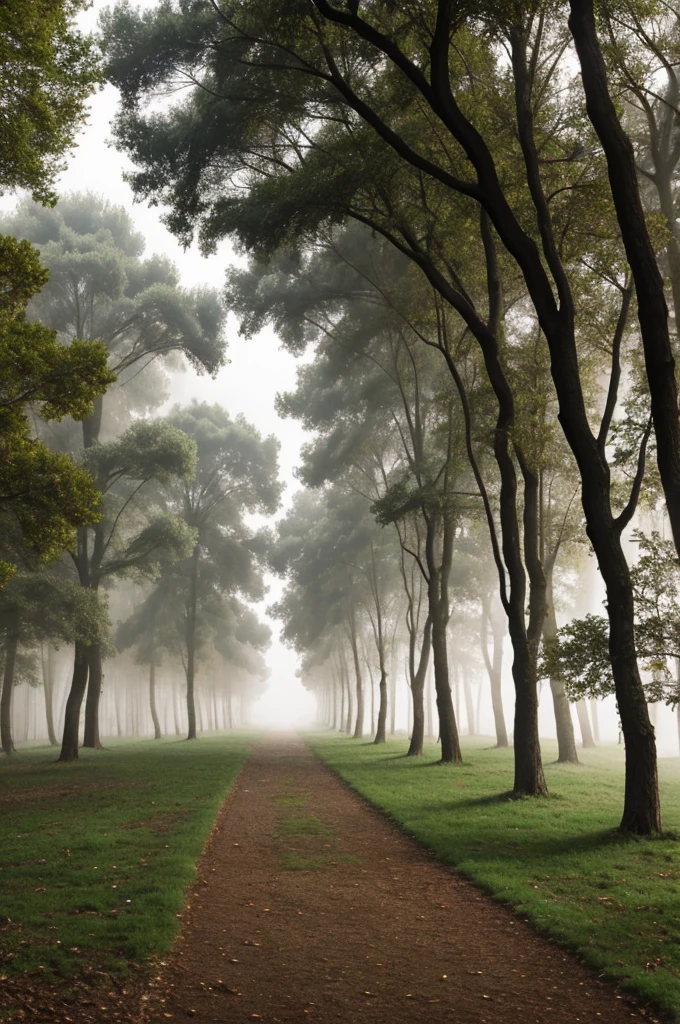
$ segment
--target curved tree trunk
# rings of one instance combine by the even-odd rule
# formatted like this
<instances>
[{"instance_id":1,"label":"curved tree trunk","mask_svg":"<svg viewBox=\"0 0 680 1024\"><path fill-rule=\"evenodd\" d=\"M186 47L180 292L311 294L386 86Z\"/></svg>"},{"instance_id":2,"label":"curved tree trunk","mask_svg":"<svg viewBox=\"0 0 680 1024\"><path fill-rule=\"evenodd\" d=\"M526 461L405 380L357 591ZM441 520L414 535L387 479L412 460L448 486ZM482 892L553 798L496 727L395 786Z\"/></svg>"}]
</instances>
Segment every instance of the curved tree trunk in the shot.
<instances>
[{"instance_id":1,"label":"curved tree trunk","mask_svg":"<svg viewBox=\"0 0 680 1024\"><path fill-rule=\"evenodd\" d=\"M425 722L425 689L431 649L431 620L429 616L426 620L420 654L418 667L411 681L411 689L413 697L413 727L407 757L422 757L424 740Z\"/></svg>"},{"instance_id":2,"label":"curved tree trunk","mask_svg":"<svg viewBox=\"0 0 680 1024\"><path fill-rule=\"evenodd\" d=\"M6 755L12 755L15 751L12 734L11 710L17 654L20 635L20 619L19 612L15 609L10 612L7 618L4 667L2 693L0 697L0 741L2 752Z\"/></svg>"},{"instance_id":3,"label":"curved tree trunk","mask_svg":"<svg viewBox=\"0 0 680 1024\"><path fill-rule=\"evenodd\" d=\"M102 689L103 673L101 646L97 644L92 644L89 649L89 669L87 693L85 709L85 717L83 747L101 749L101 743L99 729L99 707Z\"/></svg>"},{"instance_id":4,"label":"curved tree trunk","mask_svg":"<svg viewBox=\"0 0 680 1024\"><path fill-rule=\"evenodd\" d=\"M78 748L80 713L83 699L87 685L89 666L88 648L80 642L76 642L75 647L73 676L64 714L64 727L61 750L58 760L64 762L78 760Z\"/></svg>"}]
</instances>

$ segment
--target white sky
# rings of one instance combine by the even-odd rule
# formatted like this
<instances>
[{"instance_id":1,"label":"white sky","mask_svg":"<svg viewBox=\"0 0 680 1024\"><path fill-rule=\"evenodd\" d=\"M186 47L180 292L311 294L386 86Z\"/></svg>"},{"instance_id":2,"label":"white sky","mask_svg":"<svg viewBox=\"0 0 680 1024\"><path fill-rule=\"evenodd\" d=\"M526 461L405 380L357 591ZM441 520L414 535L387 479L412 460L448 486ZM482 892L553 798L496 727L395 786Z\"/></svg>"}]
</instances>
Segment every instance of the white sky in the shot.
<instances>
[{"instance_id":1,"label":"white sky","mask_svg":"<svg viewBox=\"0 0 680 1024\"><path fill-rule=\"evenodd\" d=\"M192 370L173 376L171 402L185 403L194 398L223 405L232 416L241 413L264 434L274 434L280 440L280 475L287 485L283 503L288 503L297 486L293 476L303 435L301 427L294 421L280 419L274 410L275 394L294 386L296 361L281 349L275 336L269 331L250 341L238 337L236 321L230 317L227 331L229 364L213 379L195 374ZM116 90L108 86L92 97L88 121L79 137L77 146L59 183L59 192L92 191L132 210L137 227L147 238L147 253L160 252L170 257L178 265L184 286L206 285L221 289L229 265L240 261L226 242L215 255L204 259L194 246L185 252L161 222L160 210L133 203L132 192L121 175L132 166L129 160L107 143L110 133L110 123L116 108ZM278 624L270 620L275 639L267 655L271 676L269 690L254 708L254 720L261 724L292 725L310 720L314 709L313 700L296 678L297 656L278 641ZM90 10L80 16L80 23L85 30L95 30L99 12L108 6L108 0L95 0ZM266 605L276 599L281 588L281 582L272 576L269 595L259 611L263 618ZM156 0L143 0L138 7L153 7Z\"/></svg>"}]
</instances>

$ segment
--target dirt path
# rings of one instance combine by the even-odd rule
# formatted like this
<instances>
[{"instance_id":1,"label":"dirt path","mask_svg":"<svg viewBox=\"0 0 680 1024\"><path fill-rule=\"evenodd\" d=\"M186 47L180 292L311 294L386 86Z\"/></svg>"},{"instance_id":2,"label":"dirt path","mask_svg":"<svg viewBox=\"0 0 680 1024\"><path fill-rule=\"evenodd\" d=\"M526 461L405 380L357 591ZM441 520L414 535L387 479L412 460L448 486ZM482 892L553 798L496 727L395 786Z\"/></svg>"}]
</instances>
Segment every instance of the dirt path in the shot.
<instances>
[{"instance_id":1,"label":"dirt path","mask_svg":"<svg viewBox=\"0 0 680 1024\"><path fill-rule=\"evenodd\" d=\"M260 744L245 767L199 864L199 878L190 895L181 939L148 998L144 1019L150 1024L191 1018L200 1024L307 1021L317 1024L534 1024L605 1021L622 1024L641 1014L568 956L443 867L350 792L298 739L282 738Z\"/></svg>"}]
</instances>

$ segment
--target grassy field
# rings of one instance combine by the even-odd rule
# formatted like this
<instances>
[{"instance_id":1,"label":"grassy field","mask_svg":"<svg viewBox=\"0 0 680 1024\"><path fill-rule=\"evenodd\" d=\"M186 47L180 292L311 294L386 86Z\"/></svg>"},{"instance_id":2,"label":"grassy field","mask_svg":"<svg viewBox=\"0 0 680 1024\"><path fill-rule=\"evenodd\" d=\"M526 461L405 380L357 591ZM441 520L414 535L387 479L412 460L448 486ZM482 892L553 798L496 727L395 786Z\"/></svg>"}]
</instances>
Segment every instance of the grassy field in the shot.
<instances>
[{"instance_id":1,"label":"grassy field","mask_svg":"<svg viewBox=\"0 0 680 1024\"><path fill-rule=\"evenodd\" d=\"M195 863L214 820L250 748L253 737L210 736L191 744L176 740L118 743L105 751L82 751L79 763L55 764L55 749L31 748L0 764L0 974L10 977L26 972L49 981L91 976L98 971L123 977L131 965L168 950L178 927L185 889L194 876Z\"/></svg>"},{"instance_id":2,"label":"grassy field","mask_svg":"<svg viewBox=\"0 0 680 1024\"><path fill-rule=\"evenodd\" d=\"M534 924L538 930L578 953L585 961L680 1021L680 758L660 761L665 837L652 840L624 838L615 832L622 811L623 757L620 747L583 752L581 766L551 764L557 751L549 741L543 744L550 798L514 800L507 794L512 780L512 752L490 749L481 742L464 748L465 764L461 767L438 765L434 746L419 760L405 758L406 741L392 741L382 747L326 734L307 737L316 752L356 790L384 811L439 857Z\"/></svg>"}]
</instances>

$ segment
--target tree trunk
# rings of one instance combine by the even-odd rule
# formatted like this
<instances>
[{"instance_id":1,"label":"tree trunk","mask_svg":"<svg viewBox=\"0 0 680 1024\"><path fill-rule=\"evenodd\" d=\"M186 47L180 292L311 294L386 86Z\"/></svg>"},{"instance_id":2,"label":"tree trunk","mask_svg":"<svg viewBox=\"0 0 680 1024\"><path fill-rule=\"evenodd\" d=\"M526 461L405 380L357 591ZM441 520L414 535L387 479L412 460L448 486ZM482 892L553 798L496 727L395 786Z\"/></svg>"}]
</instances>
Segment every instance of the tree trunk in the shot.
<instances>
[{"instance_id":1,"label":"tree trunk","mask_svg":"<svg viewBox=\"0 0 680 1024\"><path fill-rule=\"evenodd\" d=\"M101 646L95 643L89 647L89 669L87 693L85 709L84 737L83 746L88 748L101 749L102 745L99 732L99 708L103 678L103 672Z\"/></svg>"},{"instance_id":2,"label":"tree trunk","mask_svg":"<svg viewBox=\"0 0 680 1024\"><path fill-rule=\"evenodd\" d=\"M552 695L558 744L558 762L565 763L578 763L574 731L569 702L565 690L563 680L555 675L550 677L550 687ZM557 634L558 629L554 603L553 584L553 573L551 565L546 574L547 591L546 596L546 612L543 628L543 636L546 640L554 638Z\"/></svg>"},{"instance_id":3,"label":"tree trunk","mask_svg":"<svg viewBox=\"0 0 680 1024\"><path fill-rule=\"evenodd\" d=\"M87 685L89 666L89 650L82 642L76 641L75 649L73 675L64 715L64 727L61 750L58 760L64 762L70 762L78 759L78 749L80 714L83 699Z\"/></svg>"},{"instance_id":4,"label":"tree trunk","mask_svg":"<svg viewBox=\"0 0 680 1024\"><path fill-rule=\"evenodd\" d=\"M593 745L600 743L598 706L598 701L596 698L592 698L589 702L589 707L590 719L592 723L592 735Z\"/></svg>"},{"instance_id":5,"label":"tree trunk","mask_svg":"<svg viewBox=\"0 0 680 1024\"><path fill-rule=\"evenodd\" d=\"M460 764L462 759L449 679L447 644L447 629L449 617L447 579L450 563L446 566L447 556L443 554L439 565L435 552L437 525L433 516L428 517L425 549L428 574L428 610L432 625L432 649L442 762ZM444 546L452 544L452 538L445 534L452 528L444 525Z\"/></svg>"},{"instance_id":6,"label":"tree trunk","mask_svg":"<svg viewBox=\"0 0 680 1024\"><path fill-rule=\"evenodd\" d=\"M5 652L2 693L0 697L0 743L2 751L6 756L14 753L15 749L12 736L12 724L11 711L16 663L20 632L20 618L18 610L14 609L7 616Z\"/></svg>"},{"instance_id":7,"label":"tree trunk","mask_svg":"<svg viewBox=\"0 0 680 1024\"><path fill-rule=\"evenodd\" d=\"M156 698L156 668L152 652L149 668L149 702L151 715L154 728L154 739L158 740L162 738L161 727L157 711Z\"/></svg>"},{"instance_id":8,"label":"tree trunk","mask_svg":"<svg viewBox=\"0 0 680 1024\"><path fill-rule=\"evenodd\" d=\"M657 462L676 548L680 554L680 425L678 421L678 394L663 280L657 262L639 192L638 177L633 146L622 126L608 89L607 71L597 34L592 0L571 0L570 26L579 59L588 115L600 140L607 161L610 187L627 259L633 276L656 441ZM649 741L647 728L643 724L632 742L640 750L644 764L649 761ZM642 790L648 794L654 790L653 780L644 784L639 780ZM631 813L630 820L640 824L641 807ZM659 819L658 809L650 809L647 816L651 822Z\"/></svg>"},{"instance_id":9,"label":"tree trunk","mask_svg":"<svg viewBox=\"0 0 680 1024\"><path fill-rule=\"evenodd\" d=\"M41 644L41 657L43 681L45 700L46 721L50 745L54 746L58 745L54 724L54 661L53 650L50 644ZM47 651L45 655L45 646Z\"/></svg>"},{"instance_id":10,"label":"tree trunk","mask_svg":"<svg viewBox=\"0 0 680 1024\"><path fill-rule=\"evenodd\" d=\"M197 602L197 593L199 550L199 546L195 545L190 564L190 578L189 593L187 606L186 641L187 655L186 672L187 690L188 740L197 739L195 692L195 645Z\"/></svg>"},{"instance_id":11,"label":"tree trunk","mask_svg":"<svg viewBox=\"0 0 680 1024\"><path fill-rule=\"evenodd\" d=\"M425 723L425 693L431 650L431 619L427 617L425 624L418 667L411 681L411 687L413 702L413 727L407 757L422 757L423 750ZM431 704L428 692L427 701L429 708L429 727L431 732Z\"/></svg>"},{"instance_id":12,"label":"tree trunk","mask_svg":"<svg viewBox=\"0 0 680 1024\"><path fill-rule=\"evenodd\" d=\"M482 654L489 678L497 748L507 748L509 744L502 700L502 672L503 644L505 632L505 622L503 617L492 613L491 606L491 595L485 595L482 601L481 629L480 633ZM493 640L493 656L489 658L488 643L488 628L490 624Z\"/></svg>"},{"instance_id":13,"label":"tree trunk","mask_svg":"<svg viewBox=\"0 0 680 1024\"><path fill-rule=\"evenodd\" d=\"M469 676L462 663L459 662L456 667L456 671L462 679L467 721L467 732L468 736L473 736L477 735L477 730L475 718L474 705L470 681Z\"/></svg>"},{"instance_id":14,"label":"tree trunk","mask_svg":"<svg viewBox=\"0 0 680 1024\"><path fill-rule=\"evenodd\" d=\"M596 744L594 740L586 701L583 698L575 703L581 734L583 748L594 748Z\"/></svg>"},{"instance_id":15,"label":"tree trunk","mask_svg":"<svg viewBox=\"0 0 680 1024\"><path fill-rule=\"evenodd\" d=\"M387 677L384 657L381 656L381 664L379 686L379 693L380 695L377 728L374 741L376 745L383 744L386 740L386 729L388 706L388 696Z\"/></svg>"},{"instance_id":16,"label":"tree trunk","mask_svg":"<svg viewBox=\"0 0 680 1024\"><path fill-rule=\"evenodd\" d=\"M356 641L356 621L354 617L354 611L352 607L349 629L349 639L352 650L352 657L354 665L354 677L356 684L356 722L354 726L353 739L360 739L364 734L364 681L362 678L362 667L359 663L358 648L358 644Z\"/></svg>"}]
</instances>

